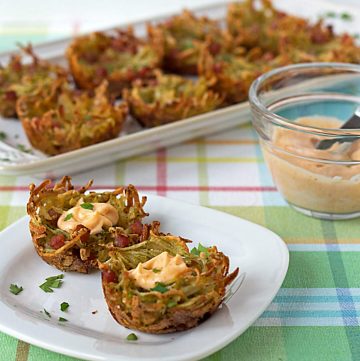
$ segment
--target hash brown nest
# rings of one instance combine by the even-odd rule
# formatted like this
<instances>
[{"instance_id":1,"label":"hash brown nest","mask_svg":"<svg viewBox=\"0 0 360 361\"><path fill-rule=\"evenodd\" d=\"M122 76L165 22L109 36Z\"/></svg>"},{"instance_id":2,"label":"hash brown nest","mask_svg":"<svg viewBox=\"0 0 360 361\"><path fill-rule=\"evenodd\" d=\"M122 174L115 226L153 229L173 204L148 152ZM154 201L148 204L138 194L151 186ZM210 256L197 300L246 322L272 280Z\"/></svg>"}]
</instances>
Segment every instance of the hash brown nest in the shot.
<instances>
[{"instance_id":1,"label":"hash brown nest","mask_svg":"<svg viewBox=\"0 0 360 361\"><path fill-rule=\"evenodd\" d=\"M141 221L148 214L142 209L146 201L146 197L139 198L136 188L131 185L119 188L111 192L104 192L100 193L94 192L84 193L92 186L92 180L85 186L78 190L74 189L70 177L64 176L60 182L51 187L51 180L46 180L36 187L34 183L30 185L30 196L27 206L27 212L30 217L30 230L34 246L39 256L47 263L63 271L74 271L82 273L87 273L92 269L98 268L98 258L106 247L124 247L148 238L149 226L143 225ZM117 224L96 234L91 234L89 229L81 225L69 233L58 228L57 221L63 213L76 205L81 199L85 202L109 203L117 209L119 217ZM154 230L158 227L155 223Z\"/></svg>"},{"instance_id":2,"label":"hash brown nest","mask_svg":"<svg viewBox=\"0 0 360 361\"><path fill-rule=\"evenodd\" d=\"M32 146L47 154L52 155L63 153L115 138L121 130L128 111L126 104L114 105L108 95L106 81L96 88L94 94L85 91L73 90L68 83L56 82L49 84L38 84L36 89L20 98L17 103L17 112L21 121L26 134Z\"/></svg>"},{"instance_id":3,"label":"hash brown nest","mask_svg":"<svg viewBox=\"0 0 360 361\"><path fill-rule=\"evenodd\" d=\"M44 60L39 59L34 53L31 45L21 48L23 54L16 54L12 55L8 64L4 67L0 65L0 115L6 118L17 117L16 106L17 99L28 90L31 85L47 81L52 81L62 79L65 81L68 75L65 69L58 65L50 63ZM24 57L26 56L30 57L31 61L30 63L24 63Z\"/></svg>"},{"instance_id":4,"label":"hash brown nest","mask_svg":"<svg viewBox=\"0 0 360 361\"><path fill-rule=\"evenodd\" d=\"M197 75L197 64L201 46L204 41L210 42L212 54L215 54L220 51L223 39L223 34L217 22L206 17L197 17L188 10L184 10L180 15L174 16L162 23L155 25L148 24L148 34L150 39L154 42L162 45L164 54L163 68L168 71L180 74Z\"/></svg>"},{"instance_id":5,"label":"hash brown nest","mask_svg":"<svg viewBox=\"0 0 360 361\"><path fill-rule=\"evenodd\" d=\"M274 56L281 56L290 58L289 64L297 61L299 51L303 54L298 61L314 61L337 62L360 63L360 47L356 45L354 38L347 34L337 35L334 33L331 25L326 25L322 19L318 20L315 24L311 24L307 19L301 18L275 9L270 0L261 0L261 7L256 6L256 1L252 0L247 0L242 3L233 3L229 5L227 16L227 24L229 32L234 36L234 44L242 46L248 49L256 47L260 49L264 53L269 52Z\"/></svg>"},{"instance_id":6,"label":"hash brown nest","mask_svg":"<svg viewBox=\"0 0 360 361\"><path fill-rule=\"evenodd\" d=\"M230 284L238 274L238 268L229 274L229 258L214 247L207 248L205 252L196 255L189 252L184 239L177 237L150 232L150 236L148 240L130 247L111 251L109 260L99 265L102 272L103 291L110 311L117 322L126 327L149 333L167 333L186 330L196 326L216 311L224 299L226 286ZM160 291L142 289L135 284L128 271L160 254L166 250L171 256L180 255L190 270L169 284L163 285L164 289Z\"/></svg>"},{"instance_id":7,"label":"hash brown nest","mask_svg":"<svg viewBox=\"0 0 360 361\"><path fill-rule=\"evenodd\" d=\"M104 79L108 80L110 93L118 97L124 88L130 87L132 82L136 79L145 79L153 76L153 69L161 66L162 60L162 48L155 42L146 42L138 38L134 34L133 30L130 26L127 30L117 30L113 35L102 32L96 32L74 39L68 48L66 54L70 68L72 74L78 87L85 89L93 89L101 83Z\"/></svg>"},{"instance_id":8,"label":"hash brown nest","mask_svg":"<svg viewBox=\"0 0 360 361\"><path fill-rule=\"evenodd\" d=\"M143 125L147 127L152 127L174 122L182 119L211 111L219 107L222 103L222 98L216 93L208 88L204 79L194 81L175 75L166 75L156 72L156 80L148 82L134 82L132 89L126 89L123 94L124 99L127 101L131 115Z\"/></svg>"},{"instance_id":9,"label":"hash brown nest","mask_svg":"<svg viewBox=\"0 0 360 361\"><path fill-rule=\"evenodd\" d=\"M241 54L236 54L236 51L225 51L215 56L212 55L205 46L202 50L198 65L199 67L199 73L206 81L208 87L215 92L224 96L224 105L227 105L237 103L246 100L248 96L248 91L253 81L265 71L266 66L258 61L250 61ZM242 49L237 49L241 51L242 53Z\"/></svg>"}]
</instances>

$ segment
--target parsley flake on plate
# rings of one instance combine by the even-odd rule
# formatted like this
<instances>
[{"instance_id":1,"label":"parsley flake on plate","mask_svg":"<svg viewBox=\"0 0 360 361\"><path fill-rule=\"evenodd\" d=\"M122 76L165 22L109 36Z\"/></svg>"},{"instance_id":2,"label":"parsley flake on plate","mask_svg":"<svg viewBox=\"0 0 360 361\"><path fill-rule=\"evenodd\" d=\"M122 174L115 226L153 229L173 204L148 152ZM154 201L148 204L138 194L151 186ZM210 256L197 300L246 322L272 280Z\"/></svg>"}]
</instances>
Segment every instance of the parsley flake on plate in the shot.
<instances>
[{"instance_id":1,"label":"parsley flake on plate","mask_svg":"<svg viewBox=\"0 0 360 361\"><path fill-rule=\"evenodd\" d=\"M5 132L1 131L0 132L0 140L2 141L6 139L7 138L7 134Z\"/></svg>"},{"instance_id":2,"label":"parsley flake on plate","mask_svg":"<svg viewBox=\"0 0 360 361\"><path fill-rule=\"evenodd\" d=\"M23 287L21 285L20 287L15 284L11 284L9 288L10 292L14 294L14 295L18 295L19 293L23 291Z\"/></svg>"},{"instance_id":3,"label":"parsley flake on plate","mask_svg":"<svg viewBox=\"0 0 360 361\"><path fill-rule=\"evenodd\" d=\"M60 322L67 322L68 320L62 317L59 317L58 320Z\"/></svg>"},{"instance_id":4,"label":"parsley flake on plate","mask_svg":"<svg viewBox=\"0 0 360 361\"><path fill-rule=\"evenodd\" d=\"M129 341L134 341L138 340L138 338L136 334L135 333L131 333L125 338Z\"/></svg>"},{"instance_id":5,"label":"parsley flake on plate","mask_svg":"<svg viewBox=\"0 0 360 361\"><path fill-rule=\"evenodd\" d=\"M20 152L28 153L32 154L33 153L32 149L27 148L25 145L18 143L20 144L16 144L18 145L16 146L18 150L22 151Z\"/></svg>"},{"instance_id":6,"label":"parsley flake on plate","mask_svg":"<svg viewBox=\"0 0 360 361\"><path fill-rule=\"evenodd\" d=\"M53 288L58 288L62 285L64 276L65 275L61 274L59 275L46 278L45 282L39 286L44 292L50 293L54 292Z\"/></svg>"},{"instance_id":7,"label":"parsley flake on plate","mask_svg":"<svg viewBox=\"0 0 360 361\"><path fill-rule=\"evenodd\" d=\"M60 307L61 311L65 312L69 307L69 303L65 302L62 302L60 305Z\"/></svg>"}]
</instances>

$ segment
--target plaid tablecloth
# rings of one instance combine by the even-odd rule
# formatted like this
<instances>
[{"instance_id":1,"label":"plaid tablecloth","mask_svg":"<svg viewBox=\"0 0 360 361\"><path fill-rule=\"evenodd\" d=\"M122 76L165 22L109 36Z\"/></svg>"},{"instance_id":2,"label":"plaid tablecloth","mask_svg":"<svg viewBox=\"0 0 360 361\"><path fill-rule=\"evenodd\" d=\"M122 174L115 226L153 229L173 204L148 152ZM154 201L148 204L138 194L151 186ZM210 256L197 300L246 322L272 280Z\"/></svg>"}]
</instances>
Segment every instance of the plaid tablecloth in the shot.
<instances>
[{"instance_id":1,"label":"plaid tablecloth","mask_svg":"<svg viewBox=\"0 0 360 361\"><path fill-rule=\"evenodd\" d=\"M249 124L227 132L166 149L77 175L73 177L75 185L82 185L93 177L95 185L105 188L132 183L145 193L153 193L217 209L249 220L267 227L280 235L287 242L290 252L290 264L288 274L280 291L274 301L252 327L231 344L207 359L212 360L273 361L298 360L339 361L360 360L360 224L358 220L330 222L317 220L306 217L289 208L276 190L263 160L254 131ZM38 179L23 177L9 177L0 175L0 230L23 215L28 194L28 184L32 182L39 183ZM0 361L67 361L75 359L41 349L0 333ZM43 24L32 31L15 23L7 23L0 30L0 46L3 50L14 44L15 40L43 40L63 35L51 31ZM76 23L73 28L65 29L66 34L77 29Z\"/></svg>"}]
</instances>

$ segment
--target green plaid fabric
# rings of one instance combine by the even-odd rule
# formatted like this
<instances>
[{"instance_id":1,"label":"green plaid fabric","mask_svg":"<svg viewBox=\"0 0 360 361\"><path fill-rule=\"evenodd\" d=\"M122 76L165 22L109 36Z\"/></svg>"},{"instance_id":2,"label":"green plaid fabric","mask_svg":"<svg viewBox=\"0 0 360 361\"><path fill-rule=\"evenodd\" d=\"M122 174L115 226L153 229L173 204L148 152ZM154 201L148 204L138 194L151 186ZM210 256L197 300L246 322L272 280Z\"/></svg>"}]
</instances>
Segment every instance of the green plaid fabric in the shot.
<instances>
[{"instance_id":1,"label":"green plaid fabric","mask_svg":"<svg viewBox=\"0 0 360 361\"><path fill-rule=\"evenodd\" d=\"M360 361L360 331L359 327L360 307L360 229L358 220L330 222L312 219L297 213L287 206L278 193L264 164L253 129L249 125L216 135L120 162L74 176L74 183L80 186L93 177L98 187L107 188L129 183L137 185L142 192L158 194L217 209L252 221L273 230L285 240L290 250L290 264L288 274L280 291L270 306L251 328L232 343L205 360L280 361L312 360L323 361ZM0 174L0 230L23 215L28 194L27 187L30 182L40 183L38 179L26 177L7 177ZM68 361L76 359L61 355L30 345L4 334L0 334L0 361ZM0 46L3 51L19 40L43 41L60 35L49 32L45 26L29 35L28 29L18 28L14 25L0 30Z\"/></svg>"}]
</instances>

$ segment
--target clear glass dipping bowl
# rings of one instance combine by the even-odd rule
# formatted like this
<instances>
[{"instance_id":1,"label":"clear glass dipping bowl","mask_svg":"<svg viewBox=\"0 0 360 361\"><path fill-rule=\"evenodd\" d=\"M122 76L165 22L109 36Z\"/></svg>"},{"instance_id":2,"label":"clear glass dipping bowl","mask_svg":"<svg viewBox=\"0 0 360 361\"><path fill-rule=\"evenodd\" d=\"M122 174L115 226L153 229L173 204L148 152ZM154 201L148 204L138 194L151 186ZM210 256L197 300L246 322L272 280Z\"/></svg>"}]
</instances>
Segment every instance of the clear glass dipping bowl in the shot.
<instances>
[{"instance_id":1,"label":"clear glass dipping bowl","mask_svg":"<svg viewBox=\"0 0 360 361\"><path fill-rule=\"evenodd\" d=\"M360 216L360 129L339 129L354 113L360 105L360 65L333 63L307 63L287 66L270 71L256 79L250 89L249 98L254 126L260 138L260 142L266 164L270 170L275 184L286 201L297 210L307 215L324 219L348 219ZM320 140L338 140L327 150L317 149Z\"/></svg>"}]
</instances>

